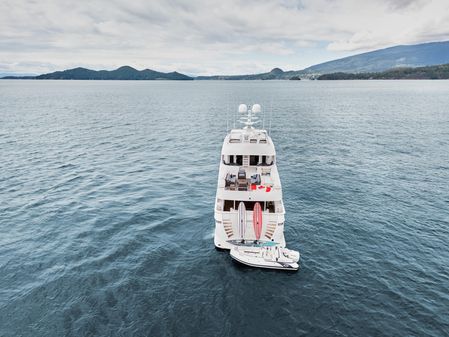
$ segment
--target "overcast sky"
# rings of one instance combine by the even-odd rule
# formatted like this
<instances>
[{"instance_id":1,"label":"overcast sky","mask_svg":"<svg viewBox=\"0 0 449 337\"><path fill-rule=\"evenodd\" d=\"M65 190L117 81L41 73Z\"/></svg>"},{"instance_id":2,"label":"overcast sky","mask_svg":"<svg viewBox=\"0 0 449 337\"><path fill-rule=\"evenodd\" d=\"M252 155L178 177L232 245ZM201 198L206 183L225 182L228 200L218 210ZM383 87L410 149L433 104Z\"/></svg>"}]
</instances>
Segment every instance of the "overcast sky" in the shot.
<instances>
[{"instance_id":1,"label":"overcast sky","mask_svg":"<svg viewBox=\"0 0 449 337\"><path fill-rule=\"evenodd\" d=\"M362 52L400 44L412 44L421 42L449 40L449 0L443 0L254 0L168 0L164 1L148 0L110 0L106 1L90 0L0 0L0 72L25 72L40 73L82 66L94 69L112 69L125 64L141 69L148 68L163 71L177 71L189 74L235 74L265 72L274 67L280 67L285 70L296 70L325 61Z\"/></svg>"}]
</instances>

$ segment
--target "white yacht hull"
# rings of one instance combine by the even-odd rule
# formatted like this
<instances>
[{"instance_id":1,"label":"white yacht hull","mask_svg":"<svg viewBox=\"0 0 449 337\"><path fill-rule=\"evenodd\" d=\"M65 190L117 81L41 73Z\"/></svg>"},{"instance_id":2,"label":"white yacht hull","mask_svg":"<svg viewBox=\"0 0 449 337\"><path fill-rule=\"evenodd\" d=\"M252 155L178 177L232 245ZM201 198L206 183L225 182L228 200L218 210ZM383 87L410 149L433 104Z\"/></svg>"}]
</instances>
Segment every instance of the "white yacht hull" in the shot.
<instances>
[{"instance_id":1,"label":"white yacht hull","mask_svg":"<svg viewBox=\"0 0 449 337\"><path fill-rule=\"evenodd\" d=\"M236 245L229 238L224 229L222 225L216 225L214 235L214 244L217 249L221 249L228 250L232 249ZM278 230L280 231L275 232L272 238L273 239L269 241L275 242L281 247L285 247L286 245L285 239L284 235L283 230ZM254 241L255 237L250 239L246 241Z\"/></svg>"}]
</instances>

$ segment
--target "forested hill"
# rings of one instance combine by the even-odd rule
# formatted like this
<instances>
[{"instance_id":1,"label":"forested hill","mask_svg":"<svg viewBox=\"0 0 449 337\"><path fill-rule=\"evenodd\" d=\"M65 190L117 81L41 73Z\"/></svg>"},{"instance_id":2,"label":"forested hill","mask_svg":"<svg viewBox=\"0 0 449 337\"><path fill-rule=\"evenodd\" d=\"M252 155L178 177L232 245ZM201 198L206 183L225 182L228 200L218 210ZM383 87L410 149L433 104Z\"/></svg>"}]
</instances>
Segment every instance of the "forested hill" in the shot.
<instances>
[{"instance_id":1,"label":"forested hill","mask_svg":"<svg viewBox=\"0 0 449 337\"><path fill-rule=\"evenodd\" d=\"M175 72L164 73L148 69L145 69L140 71L129 66L123 66L112 71L102 70L97 71L79 67L72 69L34 76L19 77L11 76L3 77L6 79L33 79L42 80L46 79L69 80L192 80L193 78L186 75Z\"/></svg>"},{"instance_id":2,"label":"forested hill","mask_svg":"<svg viewBox=\"0 0 449 337\"><path fill-rule=\"evenodd\" d=\"M326 74L340 72L352 73L371 72L379 72L386 71L393 68L414 67L421 67L445 64L449 63L449 41L434 42L411 45L400 45L396 46L364 53L335 60L315 65L305 69L301 72L309 74Z\"/></svg>"},{"instance_id":3,"label":"forested hill","mask_svg":"<svg viewBox=\"0 0 449 337\"><path fill-rule=\"evenodd\" d=\"M444 64L444 65L410 68L411 67L403 68L397 68L381 72L359 73L347 73L339 72L321 75L316 79L321 80L348 80L371 79L376 79L380 80L385 79L449 79L449 64Z\"/></svg>"}]
</instances>

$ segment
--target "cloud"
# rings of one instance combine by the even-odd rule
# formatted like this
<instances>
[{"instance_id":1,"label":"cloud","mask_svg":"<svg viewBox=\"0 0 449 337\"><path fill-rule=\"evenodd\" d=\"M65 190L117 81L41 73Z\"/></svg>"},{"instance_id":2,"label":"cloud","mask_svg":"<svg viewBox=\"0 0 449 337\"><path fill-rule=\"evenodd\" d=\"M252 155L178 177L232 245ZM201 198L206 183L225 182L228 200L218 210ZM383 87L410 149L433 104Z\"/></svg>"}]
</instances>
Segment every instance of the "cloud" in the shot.
<instances>
[{"instance_id":1,"label":"cloud","mask_svg":"<svg viewBox=\"0 0 449 337\"><path fill-rule=\"evenodd\" d=\"M1 0L0 5L0 64L16 67L18 71L37 72L83 65L97 69L102 68L110 69L125 64L141 68L152 68L163 71L174 70L191 73L231 73L265 71L275 66L291 69L299 69L312 64L357 52L395 45L449 39L449 3L444 0L375 0L371 1L341 0L230 0L226 1L194 0L187 1L177 0L155 1L140 0L80 1L58 0Z\"/></svg>"}]
</instances>

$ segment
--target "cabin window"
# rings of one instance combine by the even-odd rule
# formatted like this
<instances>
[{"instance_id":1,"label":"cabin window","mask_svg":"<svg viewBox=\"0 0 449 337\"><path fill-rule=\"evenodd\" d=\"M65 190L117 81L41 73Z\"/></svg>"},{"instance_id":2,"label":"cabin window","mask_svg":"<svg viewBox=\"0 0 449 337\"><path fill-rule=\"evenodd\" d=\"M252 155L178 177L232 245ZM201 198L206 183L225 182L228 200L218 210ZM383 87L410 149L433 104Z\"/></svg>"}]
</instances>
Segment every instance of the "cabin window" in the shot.
<instances>
[{"instance_id":1,"label":"cabin window","mask_svg":"<svg viewBox=\"0 0 449 337\"><path fill-rule=\"evenodd\" d=\"M233 155L225 155L224 158L223 163L226 165L234 165L235 160Z\"/></svg>"},{"instance_id":2,"label":"cabin window","mask_svg":"<svg viewBox=\"0 0 449 337\"><path fill-rule=\"evenodd\" d=\"M253 211L256 201L243 201L244 204L246 209L246 211ZM242 201L236 200L235 203L235 210L238 210L239 205ZM262 209L263 207L263 202L260 202Z\"/></svg>"},{"instance_id":3,"label":"cabin window","mask_svg":"<svg viewBox=\"0 0 449 337\"><path fill-rule=\"evenodd\" d=\"M224 212L237 211L240 203L242 201L236 200L224 200L224 205L223 210ZM263 211L267 211L270 213L274 213L276 212L275 205L275 201L259 201L260 204ZM243 201L244 205L245 205L246 211L253 211L255 205L257 201Z\"/></svg>"},{"instance_id":4,"label":"cabin window","mask_svg":"<svg viewBox=\"0 0 449 337\"><path fill-rule=\"evenodd\" d=\"M259 156L254 155L250 155L250 166L255 166L257 165L259 160Z\"/></svg>"},{"instance_id":5,"label":"cabin window","mask_svg":"<svg viewBox=\"0 0 449 337\"><path fill-rule=\"evenodd\" d=\"M241 155L237 155L236 158L236 163L234 164L241 166L243 162L243 156Z\"/></svg>"},{"instance_id":6,"label":"cabin window","mask_svg":"<svg viewBox=\"0 0 449 337\"><path fill-rule=\"evenodd\" d=\"M273 201L267 201L265 206L265 210L268 210L269 213L275 213L275 202Z\"/></svg>"},{"instance_id":7,"label":"cabin window","mask_svg":"<svg viewBox=\"0 0 449 337\"><path fill-rule=\"evenodd\" d=\"M274 160L274 156L271 156L263 155L261 156L254 156L259 159L257 159L257 164L254 165L265 166L270 166L273 164Z\"/></svg>"},{"instance_id":8,"label":"cabin window","mask_svg":"<svg viewBox=\"0 0 449 337\"><path fill-rule=\"evenodd\" d=\"M247 211L253 211L254 207L254 206L256 202L252 201L244 201L245 207Z\"/></svg>"},{"instance_id":9,"label":"cabin window","mask_svg":"<svg viewBox=\"0 0 449 337\"><path fill-rule=\"evenodd\" d=\"M252 166L270 166L273 164L274 160L274 156L260 155L250 155L249 158L249 165ZM243 155L223 155L222 158L222 162L226 165L231 165L242 166L243 164Z\"/></svg>"},{"instance_id":10,"label":"cabin window","mask_svg":"<svg viewBox=\"0 0 449 337\"><path fill-rule=\"evenodd\" d=\"M223 211L228 212L232 210L230 209L234 209L234 200L224 200L224 204Z\"/></svg>"}]
</instances>

